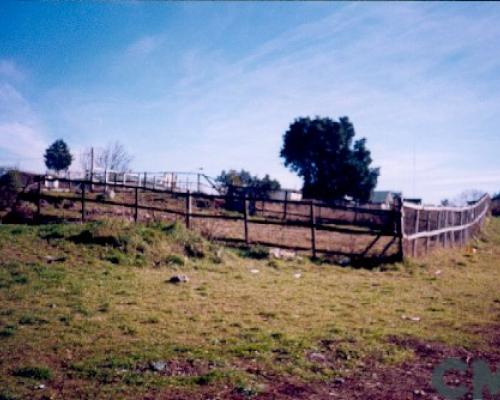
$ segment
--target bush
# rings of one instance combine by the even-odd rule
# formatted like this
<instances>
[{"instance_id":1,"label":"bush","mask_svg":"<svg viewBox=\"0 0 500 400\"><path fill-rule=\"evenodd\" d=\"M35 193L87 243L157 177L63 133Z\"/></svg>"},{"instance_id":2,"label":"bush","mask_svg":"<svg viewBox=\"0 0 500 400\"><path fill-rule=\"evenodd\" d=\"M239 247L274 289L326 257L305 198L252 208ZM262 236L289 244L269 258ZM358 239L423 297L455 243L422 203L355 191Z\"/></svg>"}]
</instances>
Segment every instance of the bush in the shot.
<instances>
[{"instance_id":1,"label":"bush","mask_svg":"<svg viewBox=\"0 0 500 400\"><path fill-rule=\"evenodd\" d=\"M10 208L15 204L17 197L18 192L20 191L22 187L21 178L19 172L14 170L11 170L6 173L0 177L0 210Z\"/></svg>"}]
</instances>

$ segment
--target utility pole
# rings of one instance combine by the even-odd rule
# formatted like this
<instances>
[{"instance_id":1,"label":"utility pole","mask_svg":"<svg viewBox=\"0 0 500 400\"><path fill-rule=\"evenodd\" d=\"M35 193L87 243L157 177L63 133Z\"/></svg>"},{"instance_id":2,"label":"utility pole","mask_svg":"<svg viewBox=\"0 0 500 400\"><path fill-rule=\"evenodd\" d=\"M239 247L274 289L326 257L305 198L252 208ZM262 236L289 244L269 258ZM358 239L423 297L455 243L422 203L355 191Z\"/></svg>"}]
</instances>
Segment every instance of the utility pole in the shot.
<instances>
[{"instance_id":1,"label":"utility pole","mask_svg":"<svg viewBox=\"0 0 500 400\"><path fill-rule=\"evenodd\" d=\"M94 189L93 185L94 171L94 149L95 148L91 147L91 151L90 156L91 160L90 165L90 173L91 189L91 193Z\"/></svg>"}]
</instances>

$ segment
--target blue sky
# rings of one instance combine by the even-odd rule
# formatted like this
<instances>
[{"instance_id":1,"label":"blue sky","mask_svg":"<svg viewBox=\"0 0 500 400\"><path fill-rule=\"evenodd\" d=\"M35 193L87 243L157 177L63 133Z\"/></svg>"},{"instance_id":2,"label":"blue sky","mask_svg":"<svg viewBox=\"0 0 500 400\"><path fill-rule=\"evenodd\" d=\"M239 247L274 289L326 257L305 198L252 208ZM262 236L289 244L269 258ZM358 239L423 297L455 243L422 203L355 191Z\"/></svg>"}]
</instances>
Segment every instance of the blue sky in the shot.
<instances>
[{"instance_id":1,"label":"blue sky","mask_svg":"<svg viewBox=\"0 0 500 400\"><path fill-rule=\"evenodd\" d=\"M42 154L47 145L59 137L67 141L76 157L84 147L120 140L134 156L133 169L150 171L203 169L212 176L227 168L244 168L260 175L270 173L286 186L300 188L301 181L283 166L279 156L283 133L294 118L301 116L350 116L359 137L366 137L376 166L382 167L378 188L402 190L407 196L420 196L433 203L469 188L500 192L500 3L409 3L185 2L0 2L0 7L0 164L15 163L26 169L43 170Z\"/></svg>"}]
</instances>

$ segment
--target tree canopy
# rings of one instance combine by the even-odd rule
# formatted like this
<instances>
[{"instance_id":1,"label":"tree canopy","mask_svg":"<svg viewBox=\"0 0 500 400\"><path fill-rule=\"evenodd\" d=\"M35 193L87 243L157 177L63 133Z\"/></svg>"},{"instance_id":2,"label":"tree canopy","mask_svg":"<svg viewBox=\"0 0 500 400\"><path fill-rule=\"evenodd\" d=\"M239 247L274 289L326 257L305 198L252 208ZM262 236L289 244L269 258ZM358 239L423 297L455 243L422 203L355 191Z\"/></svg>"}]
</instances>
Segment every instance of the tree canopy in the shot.
<instances>
[{"instance_id":1,"label":"tree canopy","mask_svg":"<svg viewBox=\"0 0 500 400\"><path fill-rule=\"evenodd\" d=\"M245 193L250 197L267 197L271 191L280 189L281 185L277 180L273 179L267 174L262 178L257 177L259 176L253 176L247 171L243 169L239 171L232 169L227 172L223 170L216 180L224 191L231 194L238 193L238 194Z\"/></svg>"},{"instance_id":2,"label":"tree canopy","mask_svg":"<svg viewBox=\"0 0 500 400\"><path fill-rule=\"evenodd\" d=\"M303 197L308 198L314 198L326 200L338 200L346 196L352 196L356 201L367 202L376 185L379 174L379 168L370 168L372 161L370 152L366 147L366 138L354 140L355 132L353 125L347 117L342 117L337 121L327 118L317 118L302 117L295 120L283 136L283 144L280 155L284 160L284 164L303 179Z\"/></svg>"},{"instance_id":3,"label":"tree canopy","mask_svg":"<svg viewBox=\"0 0 500 400\"><path fill-rule=\"evenodd\" d=\"M44 155L45 163L46 167L57 172L68 169L72 162L73 158L67 145L62 139L57 140L47 148Z\"/></svg>"}]
</instances>

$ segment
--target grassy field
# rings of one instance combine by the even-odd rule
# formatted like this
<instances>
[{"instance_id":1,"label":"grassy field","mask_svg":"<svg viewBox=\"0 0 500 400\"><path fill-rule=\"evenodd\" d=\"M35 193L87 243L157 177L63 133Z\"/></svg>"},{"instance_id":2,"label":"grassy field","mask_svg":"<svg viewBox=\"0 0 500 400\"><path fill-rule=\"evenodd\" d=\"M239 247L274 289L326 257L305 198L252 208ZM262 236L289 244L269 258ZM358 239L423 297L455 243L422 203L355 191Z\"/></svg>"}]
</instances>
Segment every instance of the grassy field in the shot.
<instances>
[{"instance_id":1,"label":"grassy field","mask_svg":"<svg viewBox=\"0 0 500 400\"><path fill-rule=\"evenodd\" d=\"M414 351L395 343L394 338L410 338L488 352L490 344L478 331L498 326L500 314L500 219L489 219L483 234L465 249L436 252L424 259L383 266L373 270L342 267L301 257L286 261L270 258L263 248L231 249L211 244L176 224L133 225L102 223L35 226L0 225L0 399L143 398L297 398L285 392L270 397L277 382L292 382L296 385L325 385L353 375L369 362L389 367L400 365L414 357ZM173 274L186 274L190 281L173 285L167 281Z\"/></svg>"}]
</instances>

